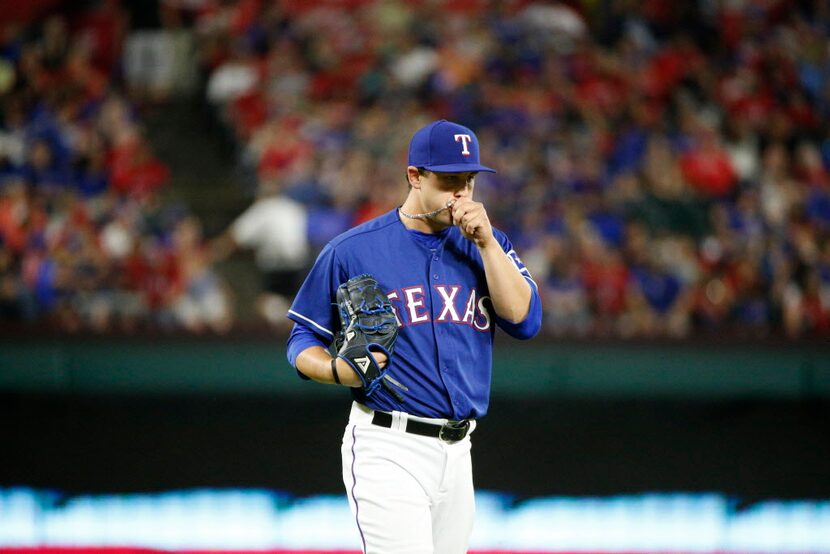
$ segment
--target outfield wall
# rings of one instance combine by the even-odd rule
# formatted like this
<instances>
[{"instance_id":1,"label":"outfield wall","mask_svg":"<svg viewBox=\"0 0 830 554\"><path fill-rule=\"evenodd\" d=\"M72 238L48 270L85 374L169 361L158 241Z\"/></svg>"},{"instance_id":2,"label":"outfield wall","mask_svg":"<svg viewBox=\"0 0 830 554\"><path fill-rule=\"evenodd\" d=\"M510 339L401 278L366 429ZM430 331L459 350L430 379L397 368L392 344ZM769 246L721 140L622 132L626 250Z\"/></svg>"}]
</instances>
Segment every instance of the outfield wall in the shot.
<instances>
[{"instance_id":1,"label":"outfield wall","mask_svg":"<svg viewBox=\"0 0 830 554\"><path fill-rule=\"evenodd\" d=\"M495 363L493 401L473 435L474 473L477 488L520 496L602 496L651 492L720 493L746 501L758 499L830 499L830 366L827 345L815 344L658 343L650 344L533 341L522 344L501 340ZM205 487L284 490L294 494L341 494L339 447L350 404L350 394L344 387L324 386L298 379L285 360L282 339L244 338L21 338L0 340L0 485L75 492L163 491Z\"/></svg>"}]
</instances>

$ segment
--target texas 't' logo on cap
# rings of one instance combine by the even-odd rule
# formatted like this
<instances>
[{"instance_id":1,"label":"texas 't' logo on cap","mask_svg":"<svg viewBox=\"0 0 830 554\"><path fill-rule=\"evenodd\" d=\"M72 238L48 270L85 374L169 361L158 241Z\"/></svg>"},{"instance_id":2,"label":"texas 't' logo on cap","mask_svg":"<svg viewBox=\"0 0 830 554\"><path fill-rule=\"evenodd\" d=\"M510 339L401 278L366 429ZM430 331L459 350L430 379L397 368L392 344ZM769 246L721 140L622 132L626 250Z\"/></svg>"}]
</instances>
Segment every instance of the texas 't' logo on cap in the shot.
<instances>
[{"instance_id":1,"label":"texas 't' logo on cap","mask_svg":"<svg viewBox=\"0 0 830 554\"><path fill-rule=\"evenodd\" d=\"M478 139L473 131L466 127L446 120L438 120L420 129L413 135L409 148L408 165L418 167L437 172L449 173L472 172L495 172L495 170L480 163Z\"/></svg>"},{"instance_id":2,"label":"texas 't' logo on cap","mask_svg":"<svg viewBox=\"0 0 830 554\"><path fill-rule=\"evenodd\" d=\"M466 156L470 156L470 151L468 147L468 143L472 140L470 135L466 134L457 134L453 136L457 142L461 141L463 145L462 154Z\"/></svg>"}]
</instances>

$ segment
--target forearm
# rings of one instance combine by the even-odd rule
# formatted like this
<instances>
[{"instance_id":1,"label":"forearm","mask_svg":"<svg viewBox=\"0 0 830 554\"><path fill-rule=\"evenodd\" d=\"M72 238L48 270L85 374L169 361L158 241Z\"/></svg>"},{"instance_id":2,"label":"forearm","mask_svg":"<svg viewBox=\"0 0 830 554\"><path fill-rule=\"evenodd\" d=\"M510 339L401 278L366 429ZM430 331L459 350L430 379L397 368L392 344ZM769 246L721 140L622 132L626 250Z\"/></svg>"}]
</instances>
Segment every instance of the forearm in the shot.
<instances>
[{"instance_id":1,"label":"forearm","mask_svg":"<svg viewBox=\"0 0 830 554\"><path fill-rule=\"evenodd\" d=\"M473 201L468 197L460 197L451 206L453 224L457 226L464 237L474 242L482 258L490 297L497 315L503 320L513 323L521 323L530 312L532 293L530 286L515 263L505 252L496 238L483 204Z\"/></svg>"},{"instance_id":2,"label":"forearm","mask_svg":"<svg viewBox=\"0 0 830 554\"><path fill-rule=\"evenodd\" d=\"M484 246L480 246L479 251L482 257L490 296L494 308L498 316L511 322L516 323L523 321L529 313L532 292L529 284L513 261L502 249L497 241L493 241Z\"/></svg>"},{"instance_id":3,"label":"forearm","mask_svg":"<svg viewBox=\"0 0 830 554\"><path fill-rule=\"evenodd\" d=\"M223 261L231 255L236 250L237 245L230 232L227 232L210 242L209 254L213 263Z\"/></svg>"},{"instance_id":4,"label":"forearm","mask_svg":"<svg viewBox=\"0 0 830 554\"><path fill-rule=\"evenodd\" d=\"M327 350L320 346L312 346L302 351L297 357L295 364L298 370L311 379L317 382L327 384L336 384L332 370L331 362L332 357ZM336 363L338 377L342 385L352 387L360 387L362 384L359 378L347 363L343 359L338 359Z\"/></svg>"}]
</instances>

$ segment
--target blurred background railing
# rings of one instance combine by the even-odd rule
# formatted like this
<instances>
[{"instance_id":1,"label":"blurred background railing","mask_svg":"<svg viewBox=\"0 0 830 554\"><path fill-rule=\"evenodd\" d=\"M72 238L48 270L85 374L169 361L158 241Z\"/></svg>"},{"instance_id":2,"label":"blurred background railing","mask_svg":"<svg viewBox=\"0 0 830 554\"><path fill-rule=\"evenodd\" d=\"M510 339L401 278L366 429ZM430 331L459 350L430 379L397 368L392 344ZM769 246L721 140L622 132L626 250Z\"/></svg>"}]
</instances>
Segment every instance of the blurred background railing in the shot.
<instances>
[{"instance_id":1,"label":"blurred background railing","mask_svg":"<svg viewBox=\"0 0 830 554\"><path fill-rule=\"evenodd\" d=\"M639 398L736 400L740 399L820 400L830 398L830 344L770 340L764 345L738 340L633 341L629 340L538 340L526 343L501 335L498 340L494 358L492 393L496 398ZM212 396L241 395L294 395L304 397L329 397L343 394L343 390L300 380L286 360L284 338L270 334L225 336L221 339L184 335L147 337L86 335L82 336L24 337L0 341L0 391L58 394L204 394Z\"/></svg>"}]
</instances>

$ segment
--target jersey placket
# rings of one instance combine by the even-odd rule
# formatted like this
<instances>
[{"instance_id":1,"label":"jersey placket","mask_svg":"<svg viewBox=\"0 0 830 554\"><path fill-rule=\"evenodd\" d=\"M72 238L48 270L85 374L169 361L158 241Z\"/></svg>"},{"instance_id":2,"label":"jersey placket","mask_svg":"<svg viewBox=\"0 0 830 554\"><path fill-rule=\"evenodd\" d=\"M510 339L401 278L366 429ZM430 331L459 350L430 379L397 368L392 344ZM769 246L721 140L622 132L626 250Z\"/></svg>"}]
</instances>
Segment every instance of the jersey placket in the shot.
<instances>
[{"instance_id":1,"label":"jersey placket","mask_svg":"<svg viewBox=\"0 0 830 554\"><path fill-rule=\"evenodd\" d=\"M431 284L429 288L430 303L432 314L431 323L436 351L436 371L446 390L454 412L458 413L458 398L454 372L456 370L448 359L443 353L445 349L452 349L451 343L447 339L447 330L438 320L438 316L441 310L442 300L436 289L436 285L440 284L442 278L447 277L443 260L445 256L444 247L446 241L442 241L438 247L432 250L429 265L429 273Z\"/></svg>"}]
</instances>

